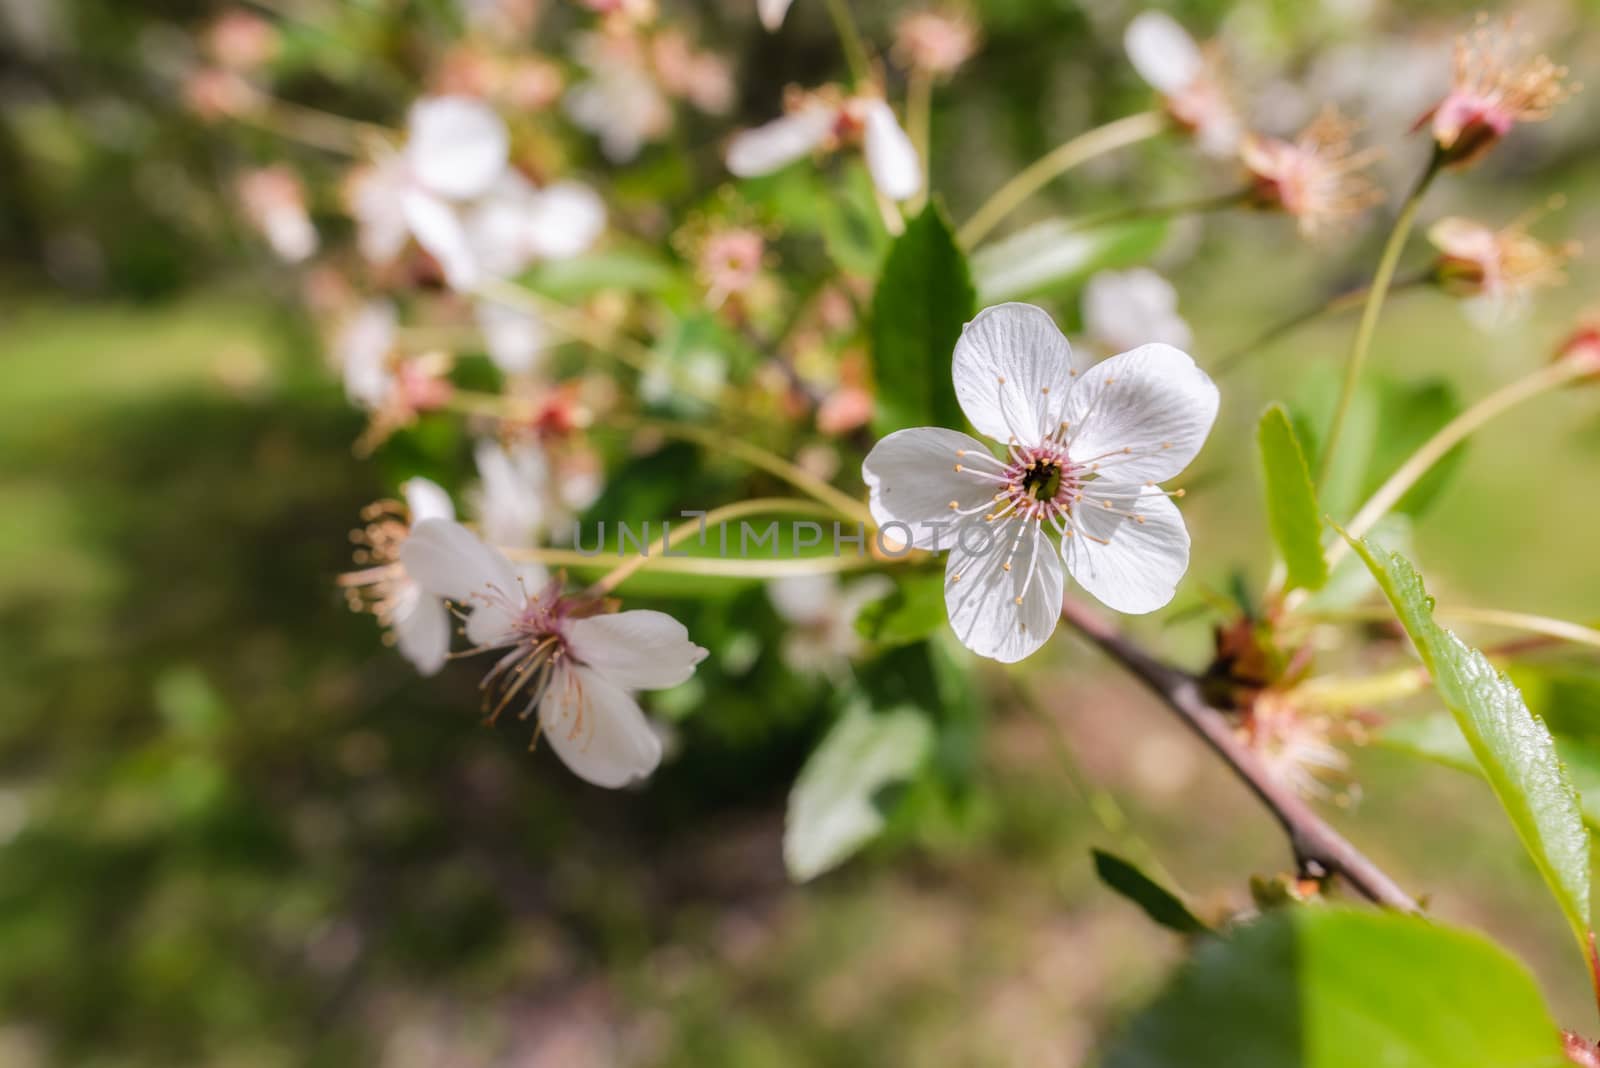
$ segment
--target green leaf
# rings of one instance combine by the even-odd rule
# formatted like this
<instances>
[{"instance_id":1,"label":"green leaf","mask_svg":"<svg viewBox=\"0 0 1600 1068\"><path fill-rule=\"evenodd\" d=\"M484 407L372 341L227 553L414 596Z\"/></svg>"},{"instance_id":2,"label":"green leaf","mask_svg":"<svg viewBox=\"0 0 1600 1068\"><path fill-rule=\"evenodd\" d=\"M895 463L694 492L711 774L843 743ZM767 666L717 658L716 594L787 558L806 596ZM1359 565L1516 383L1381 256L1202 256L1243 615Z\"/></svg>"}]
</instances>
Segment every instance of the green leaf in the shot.
<instances>
[{"instance_id":1,"label":"green leaf","mask_svg":"<svg viewBox=\"0 0 1600 1068\"><path fill-rule=\"evenodd\" d=\"M858 633L869 640L884 646L906 645L925 638L945 623L947 615L944 600L944 578L942 572L906 575L897 580L896 588L884 597L865 605L856 617L855 626Z\"/></svg>"},{"instance_id":2,"label":"green leaf","mask_svg":"<svg viewBox=\"0 0 1600 1068\"><path fill-rule=\"evenodd\" d=\"M885 261L873 301L872 335L875 370L879 387L874 430L879 436L910 426L962 427L965 421L955 396L951 370L952 351L965 323L975 315L975 296L967 264L940 209L930 203L895 241Z\"/></svg>"},{"instance_id":3,"label":"green leaf","mask_svg":"<svg viewBox=\"0 0 1600 1068\"><path fill-rule=\"evenodd\" d=\"M1379 554L1363 541L1350 541L1371 570L1433 677L1436 691L1452 715L1527 850L1557 900L1586 953L1590 921L1591 876L1588 838L1575 792L1562 767L1550 732L1543 722L1530 711L1518 688L1480 653L1432 620L1433 605L1416 570L1399 553Z\"/></svg>"},{"instance_id":4,"label":"green leaf","mask_svg":"<svg viewBox=\"0 0 1600 1068\"><path fill-rule=\"evenodd\" d=\"M1195 916L1179 898L1127 860L1095 848L1092 853L1097 876L1106 886L1142 909L1151 920L1164 927L1182 934L1206 933L1210 928Z\"/></svg>"},{"instance_id":5,"label":"green leaf","mask_svg":"<svg viewBox=\"0 0 1600 1068\"><path fill-rule=\"evenodd\" d=\"M1258 440L1265 486L1269 526L1287 567L1288 588L1319 589L1327 582L1328 572L1321 545L1322 520L1309 470L1287 413L1281 405L1272 405L1264 412L1258 427Z\"/></svg>"},{"instance_id":6,"label":"green leaf","mask_svg":"<svg viewBox=\"0 0 1600 1068\"><path fill-rule=\"evenodd\" d=\"M1058 218L1042 221L975 252L972 265L982 305L1075 288L1096 271L1146 262L1166 238L1168 222L1163 219L1147 219L1080 230L1071 220Z\"/></svg>"},{"instance_id":7,"label":"green leaf","mask_svg":"<svg viewBox=\"0 0 1600 1068\"><path fill-rule=\"evenodd\" d=\"M1482 777L1483 771L1466 739L1450 715L1440 714L1402 719L1387 725L1377 734L1377 740L1387 747L1449 767ZM1583 819L1590 828L1600 830L1600 748L1590 742L1560 735L1555 735L1556 751L1578 795Z\"/></svg>"},{"instance_id":8,"label":"green leaf","mask_svg":"<svg viewBox=\"0 0 1600 1068\"><path fill-rule=\"evenodd\" d=\"M1376 378L1363 382L1354 395L1342 431L1338 451L1321 485L1320 502L1325 515L1344 516L1352 513L1421 445L1462 410L1452 385L1439 379L1415 382ZM1320 367L1308 375L1303 392L1292 406L1295 430L1308 461L1316 463L1338 391L1336 368ZM1435 500L1452 475L1463 454L1464 445L1456 447L1398 502L1393 512L1417 517Z\"/></svg>"},{"instance_id":9,"label":"green leaf","mask_svg":"<svg viewBox=\"0 0 1600 1068\"><path fill-rule=\"evenodd\" d=\"M909 779L927 758L933 743L933 729L924 715L914 708L900 707L881 714L874 714L863 700L852 703L809 758L789 797L783 847L786 866L793 880L805 882L841 863L884 829L885 819L874 798L883 787Z\"/></svg>"},{"instance_id":10,"label":"green leaf","mask_svg":"<svg viewBox=\"0 0 1600 1068\"><path fill-rule=\"evenodd\" d=\"M1190 1064L1242 1068L1561 1068L1566 1064L1560 1035L1531 976L1512 956L1479 935L1401 914L1326 908L1281 909L1225 938L1204 943L1155 1002L1135 1017L1104 1060L1105 1068L1176 1068Z\"/></svg>"}]
</instances>

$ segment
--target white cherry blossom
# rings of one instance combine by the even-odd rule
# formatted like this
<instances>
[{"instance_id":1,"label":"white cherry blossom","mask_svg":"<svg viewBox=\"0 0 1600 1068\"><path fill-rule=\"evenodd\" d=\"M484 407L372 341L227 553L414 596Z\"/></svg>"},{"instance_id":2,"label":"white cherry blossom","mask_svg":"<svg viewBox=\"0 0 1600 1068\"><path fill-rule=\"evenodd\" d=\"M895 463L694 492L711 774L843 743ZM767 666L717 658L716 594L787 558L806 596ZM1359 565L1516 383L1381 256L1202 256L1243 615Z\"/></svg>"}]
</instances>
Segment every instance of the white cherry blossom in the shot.
<instances>
[{"instance_id":1,"label":"white cherry blossom","mask_svg":"<svg viewBox=\"0 0 1600 1068\"><path fill-rule=\"evenodd\" d=\"M794 0L756 0L759 19L764 27L770 32L775 32L780 29Z\"/></svg>"},{"instance_id":2,"label":"white cherry blossom","mask_svg":"<svg viewBox=\"0 0 1600 1068\"><path fill-rule=\"evenodd\" d=\"M859 143L875 186L885 196L898 202L915 196L922 188L922 168L916 149L887 103L878 96L855 96L840 100L828 93L810 93L794 99L787 114L764 125L737 134L729 144L726 157L730 172L742 178L772 173L817 151L833 151L847 143Z\"/></svg>"},{"instance_id":3,"label":"white cherry blossom","mask_svg":"<svg viewBox=\"0 0 1600 1068\"><path fill-rule=\"evenodd\" d=\"M517 569L504 555L459 524L443 519L419 524L401 547L402 563L423 589L471 611L465 630L475 652L495 650L502 654L481 683L491 704L491 722L515 703L522 719L537 714L540 733L572 771L593 784L614 789L650 775L661 761L662 745L633 695L635 691L673 687L687 681L707 651L691 642L683 625L662 612L638 610L604 614L601 604L567 596L537 568Z\"/></svg>"},{"instance_id":4,"label":"white cherry blossom","mask_svg":"<svg viewBox=\"0 0 1600 1068\"><path fill-rule=\"evenodd\" d=\"M1142 78L1161 95L1169 114L1178 124L1193 133L1201 150L1212 156L1226 156L1235 151L1242 133L1242 123L1206 53L1177 21L1163 12L1145 11L1133 18L1124 34L1124 47L1131 63Z\"/></svg>"},{"instance_id":5,"label":"white cherry blossom","mask_svg":"<svg viewBox=\"0 0 1600 1068\"><path fill-rule=\"evenodd\" d=\"M405 503L386 501L371 506L362 514L367 526L355 532L357 570L339 578L352 609L371 611L390 634L400 651L423 675L438 673L447 659L450 643L451 619L443 598L424 592L400 561L400 552L416 525L430 520L451 521L455 513L447 492L426 478L411 478L403 487Z\"/></svg>"},{"instance_id":6,"label":"white cherry blossom","mask_svg":"<svg viewBox=\"0 0 1600 1068\"><path fill-rule=\"evenodd\" d=\"M776 612L789 626L783 638L782 654L785 661L794 671L825 674L842 669L861 652L865 643L855 628L855 620L864 606L890 593L894 585L885 575L869 575L846 586L834 574L791 575L767 583L767 594Z\"/></svg>"},{"instance_id":7,"label":"white cherry blossom","mask_svg":"<svg viewBox=\"0 0 1600 1068\"><path fill-rule=\"evenodd\" d=\"M1112 609L1129 613L1149 613L1169 603L1188 564L1189 536L1175 504L1156 484L1179 474L1198 455L1219 407L1216 387L1187 354L1167 344L1149 343L1076 371L1071 346L1042 308L1004 303L981 312L964 330L953 354L954 386L961 407L977 431L1004 444L1001 457L976 438L945 428L913 428L892 433L876 445L862 466L873 516L887 537L900 537L919 549L947 551L946 604L955 633L974 653L1012 663L1036 651L1055 629L1065 587L1062 563L1080 585Z\"/></svg>"}]
</instances>

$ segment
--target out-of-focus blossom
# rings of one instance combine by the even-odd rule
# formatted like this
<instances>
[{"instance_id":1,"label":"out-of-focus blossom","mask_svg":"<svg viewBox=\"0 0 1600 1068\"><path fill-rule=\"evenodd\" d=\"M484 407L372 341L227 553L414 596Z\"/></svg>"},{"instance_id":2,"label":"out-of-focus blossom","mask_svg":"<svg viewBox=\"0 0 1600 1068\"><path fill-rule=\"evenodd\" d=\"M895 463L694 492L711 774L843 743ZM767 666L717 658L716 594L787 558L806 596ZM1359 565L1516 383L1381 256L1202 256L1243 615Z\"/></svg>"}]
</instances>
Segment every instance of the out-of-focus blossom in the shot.
<instances>
[{"instance_id":1,"label":"out-of-focus blossom","mask_svg":"<svg viewBox=\"0 0 1600 1068\"><path fill-rule=\"evenodd\" d=\"M566 536L576 513L595 502L601 487L597 466L587 449L569 449L559 453L526 437L508 444L492 441L479 442L474 454L481 486L472 499L484 536L495 545L526 548L553 536Z\"/></svg>"},{"instance_id":2,"label":"out-of-focus blossom","mask_svg":"<svg viewBox=\"0 0 1600 1068\"><path fill-rule=\"evenodd\" d=\"M613 162L624 163L635 159L645 144L657 140L670 130L673 118L671 105L655 78L642 40L633 34L589 34L579 38L572 50L589 75L566 94L565 103L568 114L577 125L599 137L602 152Z\"/></svg>"},{"instance_id":3,"label":"out-of-focus blossom","mask_svg":"<svg viewBox=\"0 0 1600 1068\"><path fill-rule=\"evenodd\" d=\"M196 117L207 122L244 115L259 106L262 100L261 94L236 72L218 67L203 67L192 71L183 82L183 97L186 108Z\"/></svg>"},{"instance_id":4,"label":"out-of-focus blossom","mask_svg":"<svg viewBox=\"0 0 1600 1068\"><path fill-rule=\"evenodd\" d=\"M1434 277L1445 290L1464 298L1463 309L1475 324L1488 330L1504 324L1524 311L1536 290L1565 283L1565 263L1576 251L1576 245L1553 247L1530 235L1521 222L1496 230L1467 218L1449 217L1437 221L1428 231L1428 239L1440 252L1434 266Z\"/></svg>"},{"instance_id":5,"label":"out-of-focus blossom","mask_svg":"<svg viewBox=\"0 0 1600 1068\"><path fill-rule=\"evenodd\" d=\"M1600 379L1600 306L1581 314L1575 328L1557 349L1556 358L1560 360L1575 360L1588 370L1589 380Z\"/></svg>"},{"instance_id":6,"label":"out-of-focus blossom","mask_svg":"<svg viewBox=\"0 0 1600 1068\"><path fill-rule=\"evenodd\" d=\"M764 27L770 32L775 32L780 29L794 0L756 0L757 11L759 19Z\"/></svg>"},{"instance_id":7,"label":"out-of-focus blossom","mask_svg":"<svg viewBox=\"0 0 1600 1068\"><path fill-rule=\"evenodd\" d=\"M733 104L735 92L732 72L726 60L713 53L694 49L686 35L677 30L664 30L655 36L651 43L651 54L654 67L661 88L670 95L684 99L703 112L718 115L726 113Z\"/></svg>"},{"instance_id":8,"label":"out-of-focus blossom","mask_svg":"<svg viewBox=\"0 0 1600 1068\"><path fill-rule=\"evenodd\" d=\"M427 479L413 478L404 485L405 505L387 500L368 507L363 513L364 527L351 533L357 547L354 558L359 569L340 577L351 610L371 611L402 653L424 675L436 674L447 660L450 641L451 620L448 607L441 597L426 593L411 577L400 560L400 550L416 524L429 520L454 520L454 509L445 490Z\"/></svg>"},{"instance_id":9,"label":"out-of-focus blossom","mask_svg":"<svg viewBox=\"0 0 1600 1068\"><path fill-rule=\"evenodd\" d=\"M1189 563L1189 535L1171 496L1155 486L1185 469L1202 447L1218 411L1218 389L1188 355L1165 344L1146 344L1077 373L1070 345L1044 310L1025 304L1002 304L985 310L966 326L953 354L955 394L969 421L984 435L1010 445L1006 458L997 458L983 442L951 429L924 427L897 431L878 442L862 465L872 516L885 532L903 531L913 548L949 552L945 581L946 605L955 635L975 653L1009 664L1036 652L1056 629L1064 588L1062 557L1076 582L1110 608L1139 615L1169 604ZM1046 523L1061 537L1059 552L1047 536Z\"/></svg>"},{"instance_id":10,"label":"out-of-focus blossom","mask_svg":"<svg viewBox=\"0 0 1600 1068\"><path fill-rule=\"evenodd\" d=\"M894 52L899 61L912 69L938 77L948 76L960 67L976 50L978 39L977 27L971 20L960 15L933 11L923 11L906 14L896 23Z\"/></svg>"},{"instance_id":11,"label":"out-of-focus blossom","mask_svg":"<svg viewBox=\"0 0 1600 1068\"><path fill-rule=\"evenodd\" d=\"M357 448L367 452L396 429L410 424L421 413L448 405L455 391L447 376L452 360L442 352L410 357L401 355L397 346L398 317L393 305L385 301L372 301L358 309L337 333L334 352L342 365L346 393L350 400L370 414L369 428Z\"/></svg>"},{"instance_id":12,"label":"out-of-focus blossom","mask_svg":"<svg viewBox=\"0 0 1600 1068\"><path fill-rule=\"evenodd\" d=\"M625 28L630 24L643 25L654 21L658 13L657 0L580 0L584 6L610 20L616 25Z\"/></svg>"},{"instance_id":13,"label":"out-of-focus blossom","mask_svg":"<svg viewBox=\"0 0 1600 1068\"><path fill-rule=\"evenodd\" d=\"M1457 40L1451 89L1445 98L1419 121L1418 127L1427 123L1447 165L1465 166L1477 160L1518 123L1542 121L1574 90L1565 83L1569 71L1541 54L1528 60L1518 53L1524 42L1516 40L1511 23L1492 28L1484 15L1473 33Z\"/></svg>"},{"instance_id":14,"label":"out-of-focus blossom","mask_svg":"<svg viewBox=\"0 0 1600 1068\"><path fill-rule=\"evenodd\" d=\"M1147 342L1158 342L1187 350L1192 341L1191 329L1178 310L1178 293L1170 282L1151 269L1139 267L1120 272L1102 270L1089 279L1082 297L1082 316L1085 329L1091 340L1104 351L1122 352Z\"/></svg>"},{"instance_id":15,"label":"out-of-focus blossom","mask_svg":"<svg viewBox=\"0 0 1600 1068\"><path fill-rule=\"evenodd\" d=\"M305 189L299 177L284 164L249 171L238 180L238 194L246 217L263 236L278 257L289 263L299 263L309 258L318 248L318 236L306 208Z\"/></svg>"},{"instance_id":16,"label":"out-of-focus blossom","mask_svg":"<svg viewBox=\"0 0 1600 1068\"><path fill-rule=\"evenodd\" d=\"M1227 156L1237 149L1243 126L1211 59L1180 24L1162 12L1143 12L1132 20L1125 31L1124 46L1131 63L1142 78L1162 96L1165 107L1172 119L1195 136L1197 145L1210 156Z\"/></svg>"},{"instance_id":17,"label":"out-of-focus blossom","mask_svg":"<svg viewBox=\"0 0 1600 1068\"><path fill-rule=\"evenodd\" d=\"M706 291L706 303L713 308L720 308L731 299L739 299L749 294L762 277L766 244L761 232L752 227L739 226L711 230L698 243L694 256L697 279Z\"/></svg>"},{"instance_id":18,"label":"out-of-focus blossom","mask_svg":"<svg viewBox=\"0 0 1600 1068\"><path fill-rule=\"evenodd\" d=\"M874 410L874 399L872 393L860 385L845 383L824 397L816 412L816 424L819 432L832 436L848 433L865 425L871 420Z\"/></svg>"},{"instance_id":19,"label":"out-of-focus blossom","mask_svg":"<svg viewBox=\"0 0 1600 1068\"><path fill-rule=\"evenodd\" d=\"M245 72L255 70L270 61L277 53L279 46L278 31L269 21L247 10L231 9L219 16L206 32L205 42L208 52L222 67Z\"/></svg>"},{"instance_id":20,"label":"out-of-focus blossom","mask_svg":"<svg viewBox=\"0 0 1600 1068\"><path fill-rule=\"evenodd\" d=\"M1349 220L1382 199L1381 190L1362 173L1378 156L1376 150L1356 151L1352 141L1357 125L1330 105L1292 141L1251 134L1241 144L1241 158L1253 182L1252 197L1257 206L1286 213L1295 219L1302 234L1315 237Z\"/></svg>"},{"instance_id":21,"label":"out-of-focus blossom","mask_svg":"<svg viewBox=\"0 0 1600 1068\"><path fill-rule=\"evenodd\" d=\"M862 651L865 644L853 625L863 606L887 595L893 588L893 582L885 575L871 575L845 586L833 573L778 578L767 583L767 593L777 613L789 626L781 647L784 661L793 670L806 673L830 674L841 670Z\"/></svg>"},{"instance_id":22,"label":"out-of-focus blossom","mask_svg":"<svg viewBox=\"0 0 1600 1068\"><path fill-rule=\"evenodd\" d=\"M640 610L606 613L604 604L568 596L537 567L515 568L505 556L457 523L437 518L416 526L399 551L403 564L424 590L471 610L465 629L473 650L502 653L482 683L491 705L490 723L515 703L521 719L537 714L541 733L569 769L595 785L616 789L650 775L661 761L662 745L632 694L638 690L671 688L688 680L707 651L691 642L683 625L664 613Z\"/></svg>"},{"instance_id":23,"label":"out-of-focus blossom","mask_svg":"<svg viewBox=\"0 0 1600 1068\"><path fill-rule=\"evenodd\" d=\"M893 200L906 200L922 190L922 168L914 146L887 103L880 96L844 96L831 90L808 93L791 93L786 103L787 114L760 127L737 134L729 144L726 161L731 172L741 178L769 174L813 153L834 151L846 144L859 144L863 149L870 174L879 192Z\"/></svg>"}]
</instances>

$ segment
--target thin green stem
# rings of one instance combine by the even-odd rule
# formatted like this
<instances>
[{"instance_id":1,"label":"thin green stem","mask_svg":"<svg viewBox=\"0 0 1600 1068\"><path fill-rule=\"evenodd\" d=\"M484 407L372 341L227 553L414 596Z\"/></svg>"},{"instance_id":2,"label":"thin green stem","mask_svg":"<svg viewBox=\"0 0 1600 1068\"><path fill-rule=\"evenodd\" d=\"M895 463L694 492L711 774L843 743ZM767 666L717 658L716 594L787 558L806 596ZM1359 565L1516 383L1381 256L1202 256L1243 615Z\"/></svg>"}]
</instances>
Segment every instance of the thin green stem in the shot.
<instances>
[{"instance_id":1,"label":"thin green stem","mask_svg":"<svg viewBox=\"0 0 1600 1068\"><path fill-rule=\"evenodd\" d=\"M1363 538L1416 483L1454 448L1494 418L1524 402L1590 373L1580 360L1564 359L1544 366L1531 374L1515 380L1483 398L1451 420L1413 453L1366 502L1347 526L1346 533L1350 539ZM1351 550L1348 541L1342 536L1329 545L1326 555L1329 568L1335 565Z\"/></svg>"},{"instance_id":2,"label":"thin green stem","mask_svg":"<svg viewBox=\"0 0 1600 1068\"><path fill-rule=\"evenodd\" d=\"M1163 218L1225 210L1243 205L1252 193L1249 189L1242 189L1225 193L1152 204L1127 206L1069 220L1074 229L1085 230L1120 222L1148 219Z\"/></svg>"},{"instance_id":3,"label":"thin green stem","mask_svg":"<svg viewBox=\"0 0 1600 1068\"><path fill-rule=\"evenodd\" d=\"M851 75L852 81L857 87L871 81L871 66L867 50L846 0L826 0L826 7L840 41Z\"/></svg>"},{"instance_id":4,"label":"thin green stem","mask_svg":"<svg viewBox=\"0 0 1600 1068\"><path fill-rule=\"evenodd\" d=\"M1085 162L1120 148L1152 138L1168 128L1168 120L1162 112L1151 111L1128 116L1090 130L1065 142L1024 169L1000 187L958 230L958 243L969 250L982 240L1015 209L1058 177Z\"/></svg>"},{"instance_id":5,"label":"thin green stem","mask_svg":"<svg viewBox=\"0 0 1600 1068\"><path fill-rule=\"evenodd\" d=\"M1319 490L1325 481L1375 333L1375 329L1402 253L1425 195L1442 166L1443 158L1437 148L1402 206L1381 255L1346 365L1343 383L1319 461L1316 484Z\"/></svg>"},{"instance_id":6,"label":"thin green stem","mask_svg":"<svg viewBox=\"0 0 1600 1068\"><path fill-rule=\"evenodd\" d=\"M591 594L602 596L612 591L634 573L647 566L670 560L687 558L666 556L667 551L698 535L702 537L710 529L747 516L767 514L788 514L833 516L837 514L831 507L812 500L788 498L762 498L739 502L712 510L675 528L664 538L661 555L651 556L646 552L635 556L615 568L591 587Z\"/></svg>"}]
</instances>

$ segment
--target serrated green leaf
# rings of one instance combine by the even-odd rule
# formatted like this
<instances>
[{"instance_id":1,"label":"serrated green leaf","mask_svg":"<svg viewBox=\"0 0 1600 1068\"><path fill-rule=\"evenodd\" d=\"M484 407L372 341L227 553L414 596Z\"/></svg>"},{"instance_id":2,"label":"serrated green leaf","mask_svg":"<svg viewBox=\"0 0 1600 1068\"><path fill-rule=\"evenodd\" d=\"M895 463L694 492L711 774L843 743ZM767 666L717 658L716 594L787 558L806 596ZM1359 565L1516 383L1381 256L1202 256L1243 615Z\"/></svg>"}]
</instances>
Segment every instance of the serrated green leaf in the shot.
<instances>
[{"instance_id":1,"label":"serrated green leaf","mask_svg":"<svg viewBox=\"0 0 1600 1068\"><path fill-rule=\"evenodd\" d=\"M1096 271L1146 262L1166 238L1168 220L1147 219L1086 229L1079 228L1070 220L1058 218L1039 222L973 253L972 268L982 305L1075 288Z\"/></svg>"},{"instance_id":2,"label":"serrated green leaf","mask_svg":"<svg viewBox=\"0 0 1600 1068\"><path fill-rule=\"evenodd\" d=\"M902 706L880 714L873 713L864 701L853 702L806 762L789 797L783 847L786 866L792 879L805 882L840 864L880 832L886 821L874 798L883 787L909 779L923 763L931 750L934 732L927 718L915 708Z\"/></svg>"},{"instance_id":3,"label":"serrated green leaf","mask_svg":"<svg viewBox=\"0 0 1600 1068\"><path fill-rule=\"evenodd\" d=\"M1408 915L1329 908L1283 909L1224 938L1205 941L1157 1000L1134 1019L1103 1061L1107 1068L1174 1068L1191 1065L1261 1068L1556 1068L1566 1065L1560 1035L1530 974L1510 955L1481 936Z\"/></svg>"},{"instance_id":4,"label":"serrated green leaf","mask_svg":"<svg viewBox=\"0 0 1600 1068\"><path fill-rule=\"evenodd\" d=\"M1109 888L1137 906L1155 923L1182 934L1206 933L1210 928L1195 916L1179 898L1130 862L1113 854L1094 848L1092 855L1097 877Z\"/></svg>"},{"instance_id":5,"label":"serrated green leaf","mask_svg":"<svg viewBox=\"0 0 1600 1068\"><path fill-rule=\"evenodd\" d=\"M1438 696L1452 715L1526 848L1587 953L1591 889L1589 842L1575 790L1565 774L1548 727L1530 711L1518 688L1480 652L1433 621L1433 602L1416 570L1398 553L1380 554L1362 540L1349 540L1371 570L1432 676Z\"/></svg>"},{"instance_id":6,"label":"serrated green leaf","mask_svg":"<svg viewBox=\"0 0 1600 1068\"><path fill-rule=\"evenodd\" d=\"M1482 777L1483 770L1453 718L1444 714L1408 718L1386 725L1376 736L1378 742L1389 748L1432 761L1439 764ZM1589 742L1555 734L1556 751L1577 793L1583 818L1590 828L1600 830L1600 748Z\"/></svg>"},{"instance_id":7,"label":"serrated green leaf","mask_svg":"<svg viewBox=\"0 0 1600 1068\"><path fill-rule=\"evenodd\" d=\"M963 327L975 314L975 295L966 261L942 212L931 202L894 242L885 261L873 302L872 331L874 367L879 387L873 429L880 436L909 426L964 426L964 418L955 395L951 369L952 353Z\"/></svg>"},{"instance_id":8,"label":"serrated green leaf","mask_svg":"<svg viewBox=\"0 0 1600 1068\"><path fill-rule=\"evenodd\" d=\"M1287 567L1287 588L1319 589L1327 582L1328 572L1321 545L1323 524L1309 470L1287 413L1282 405L1272 405L1262 414L1257 435L1264 481L1269 526Z\"/></svg>"},{"instance_id":9,"label":"serrated green leaf","mask_svg":"<svg viewBox=\"0 0 1600 1068\"><path fill-rule=\"evenodd\" d=\"M899 579L894 590L885 596L864 606L856 617L855 626L858 633L869 640L884 646L902 645L920 641L945 623L947 616L944 600L944 579L942 574L914 574Z\"/></svg>"}]
</instances>

